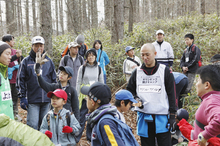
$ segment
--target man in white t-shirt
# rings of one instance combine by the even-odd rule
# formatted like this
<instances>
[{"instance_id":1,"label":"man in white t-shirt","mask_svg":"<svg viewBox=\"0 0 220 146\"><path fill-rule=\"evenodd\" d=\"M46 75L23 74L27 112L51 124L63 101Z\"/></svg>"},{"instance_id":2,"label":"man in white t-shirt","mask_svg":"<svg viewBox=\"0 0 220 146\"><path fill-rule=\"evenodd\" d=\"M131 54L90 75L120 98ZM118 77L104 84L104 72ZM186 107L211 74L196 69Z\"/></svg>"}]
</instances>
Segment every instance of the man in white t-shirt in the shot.
<instances>
[{"instance_id":1,"label":"man in white t-shirt","mask_svg":"<svg viewBox=\"0 0 220 146\"><path fill-rule=\"evenodd\" d=\"M129 46L128 45L125 49L126 54L128 57L124 60L123 65L123 73L125 74L127 82L128 80L129 82L129 79L133 70L137 67L141 65L141 63L140 59L136 56L134 54L134 49L136 48Z\"/></svg>"}]
</instances>

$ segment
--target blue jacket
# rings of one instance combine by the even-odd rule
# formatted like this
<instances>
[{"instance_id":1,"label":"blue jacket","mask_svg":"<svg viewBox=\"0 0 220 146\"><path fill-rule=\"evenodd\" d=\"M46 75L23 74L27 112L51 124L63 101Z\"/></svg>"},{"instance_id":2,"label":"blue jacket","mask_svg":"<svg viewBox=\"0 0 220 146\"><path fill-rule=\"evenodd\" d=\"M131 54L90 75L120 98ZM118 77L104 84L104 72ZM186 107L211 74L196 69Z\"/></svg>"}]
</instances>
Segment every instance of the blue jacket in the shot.
<instances>
[{"instance_id":1,"label":"blue jacket","mask_svg":"<svg viewBox=\"0 0 220 146\"><path fill-rule=\"evenodd\" d=\"M29 104L38 103L50 102L52 100L51 99L47 97L47 93L38 85L37 76L34 70L35 60L36 53L33 52L33 50L31 50L30 55L23 59L20 65L19 70L17 76L16 85L19 92L18 95L19 98L26 97L27 97L28 101ZM56 82L56 76L55 67L52 61L49 57L46 56L45 58L50 60L43 65L42 66L42 76L47 82L52 83Z\"/></svg>"},{"instance_id":2,"label":"blue jacket","mask_svg":"<svg viewBox=\"0 0 220 146\"><path fill-rule=\"evenodd\" d=\"M109 58L106 52L102 50L101 58L100 56L101 50L102 49L99 49L97 55L97 62L99 62L99 56L100 58L100 64L99 65L102 69L103 70L103 74L106 74L105 66L108 64L109 64L110 60L109 62Z\"/></svg>"},{"instance_id":3,"label":"blue jacket","mask_svg":"<svg viewBox=\"0 0 220 146\"><path fill-rule=\"evenodd\" d=\"M73 132L71 133L64 133L62 132L63 126L68 126L67 123L66 117L66 113L69 112L70 114L70 111L63 108L63 109L59 111L60 117L59 115L56 119L54 116L54 112L52 110L48 112L48 114L45 115L42 122L40 129L41 132L44 133L48 130L52 132L52 136L51 141L55 144L61 144L61 146L66 146L70 144L72 146L76 145L76 141L75 140L74 135L77 135L79 132L80 127L79 123L73 114L70 117L70 126L73 130ZM47 116L49 114L50 114L50 121L49 119L50 124L50 128L49 130L48 125Z\"/></svg>"}]
</instances>

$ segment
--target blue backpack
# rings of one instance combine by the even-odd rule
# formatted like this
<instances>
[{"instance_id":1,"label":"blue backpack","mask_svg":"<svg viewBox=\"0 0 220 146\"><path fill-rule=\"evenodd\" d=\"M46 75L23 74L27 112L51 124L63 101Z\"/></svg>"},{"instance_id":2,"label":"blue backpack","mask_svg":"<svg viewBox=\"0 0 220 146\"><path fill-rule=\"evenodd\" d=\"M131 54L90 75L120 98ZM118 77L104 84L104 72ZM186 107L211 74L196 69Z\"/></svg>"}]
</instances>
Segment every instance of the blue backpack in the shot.
<instances>
[{"instance_id":1,"label":"blue backpack","mask_svg":"<svg viewBox=\"0 0 220 146\"><path fill-rule=\"evenodd\" d=\"M112 120L116 123L118 128L119 134L125 145L126 146L139 146L139 145L132 132L132 129L126 124L117 118L112 116L113 115L107 114L105 115L101 118L100 119L98 123L97 124L96 129L96 133L99 140L102 146L104 143L99 129L99 125L102 120L107 118Z\"/></svg>"}]
</instances>

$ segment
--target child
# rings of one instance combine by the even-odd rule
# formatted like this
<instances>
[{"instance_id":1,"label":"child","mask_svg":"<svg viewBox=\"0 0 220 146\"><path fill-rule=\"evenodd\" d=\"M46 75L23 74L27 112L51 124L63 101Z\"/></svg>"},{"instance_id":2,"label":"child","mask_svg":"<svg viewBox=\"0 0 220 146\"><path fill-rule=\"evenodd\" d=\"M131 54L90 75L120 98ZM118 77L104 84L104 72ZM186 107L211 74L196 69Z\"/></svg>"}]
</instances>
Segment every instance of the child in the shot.
<instances>
[{"instance_id":1,"label":"child","mask_svg":"<svg viewBox=\"0 0 220 146\"><path fill-rule=\"evenodd\" d=\"M115 100L116 98L115 105L117 108L117 112L116 117L125 123L126 123L125 120L123 113L123 112L127 112L131 107L132 103L137 103L137 102L133 97L133 96L130 91L126 90L122 90L118 91L115 95Z\"/></svg>"},{"instance_id":2,"label":"child","mask_svg":"<svg viewBox=\"0 0 220 146\"><path fill-rule=\"evenodd\" d=\"M40 87L46 91L46 92L53 91L58 88L61 89L65 90L68 96L67 100L67 104L64 105L64 109L65 108L70 111L73 112L78 121L80 120L79 103L76 90L71 86L70 85L69 81L72 77L74 73L72 68L68 66L60 66L59 69L60 70L59 77L59 82L57 83L49 83L43 79L43 78L40 73L40 64L38 63L36 63L35 67L35 71L37 75L38 82ZM39 57L37 54L36 58L38 59ZM42 60L41 57L40 60Z\"/></svg>"},{"instance_id":3,"label":"child","mask_svg":"<svg viewBox=\"0 0 220 146\"><path fill-rule=\"evenodd\" d=\"M54 109L48 112L48 113L43 119L40 129L41 132L46 134L51 140L54 144L67 145L76 145L74 135L77 135L80 128L79 122L77 120L74 115L71 115L70 111L63 108L63 105L65 105L67 101L67 95L65 91L61 89L57 89L53 92L51 91L47 93L47 95L50 99L51 97L51 103ZM68 118L71 118L69 119L70 121L68 126Z\"/></svg>"},{"instance_id":4,"label":"child","mask_svg":"<svg viewBox=\"0 0 220 146\"><path fill-rule=\"evenodd\" d=\"M196 72L199 67L199 63L201 52L199 48L194 44L194 35L192 34L186 34L185 37L185 42L187 46L187 48L185 50L181 59L180 66L181 67L183 72L188 78L189 82L188 86L186 90L187 93L190 93L191 88L192 88L195 77Z\"/></svg>"},{"instance_id":5,"label":"child","mask_svg":"<svg viewBox=\"0 0 220 146\"><path fill-rule=\"evenodd\" d=\"M129 46L128 45L125 49L126 54L128 57L124 60L123 65L123 73L125 74L127 82L128 80L129 82L129 79L133 70L137 67L141 65L141 63L140 59L136 56L134 54L134 49L136 48Z\"/></svg>"},{"instance_id":6,"label":"child","mask_svg":"<svg viewBox=\"0 0 220 146\"><path fill-rule=\"evenodd\" d=\"M175 118L176 124L174 124L175 126L173 127L173 131L175 131L174 135L173 133L172 136L172 145L186 141L188 140L182 135L182 133L180 131L178 126L176 125L178 124L180 120L185 119L187 121L189 117L189 112L188 114L187 110L180 108L182 109L177 110L177 112Z\"/></svg>"}]
</instances>

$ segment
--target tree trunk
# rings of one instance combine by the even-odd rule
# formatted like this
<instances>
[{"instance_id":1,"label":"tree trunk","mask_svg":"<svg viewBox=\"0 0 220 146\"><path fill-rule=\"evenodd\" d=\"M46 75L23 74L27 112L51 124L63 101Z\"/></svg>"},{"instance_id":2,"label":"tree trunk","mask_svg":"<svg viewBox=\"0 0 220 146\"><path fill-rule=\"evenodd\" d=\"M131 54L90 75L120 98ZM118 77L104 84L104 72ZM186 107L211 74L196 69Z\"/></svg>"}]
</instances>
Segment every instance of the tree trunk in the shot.
<instances>
[{"instance_id":1,"label":"tree trunk","mask_svg":"<svg viewBox=\"0 0 220 146\"><path fill-rule=\"evenodd\" d=\"M108 30L111 30L111 26L112 18L111 20L112 16L112 2L111 4L112 0L104 0L104 4L105 18L105 25Z\"/></svg>"},{"instance_id":2,"label":"tree trunk","mask_svg":"<svg viewBox=\"0 0 220 146\"><path fill-rule=\"evenodd\" d=\"M56 21L56 34L58 37L59 33L59 26L58 23L59 25L58 20L58 4L57 0L55 0L55 7Z\"/></svg>"},{"instance_id":3,"label":"tree trunk","mask_svg":"<svg viewBox=\"0 0 220 146\"><path fill-rule=\"evenodd\" d=\"M17 24L18 36L22 35L21 34L20 29L21 31L20 18L20 10L19 6L20 8L19 1L20 0L15 1L17 2ZM1 9L0 11L1 13ZM0 7L1 7L1 6L0 5Z\"/></svg>"},{"instance_id":4,"label":"tree trunk","mask_svg":"<svg viewBox=\"0 0 220 146\"><path fill-rule=\"evenodd\" d=\"M3 28L2 21L2 13L0 16L0 27ZM1 1L0 3L0 12L2 12ZM3 34L3 29L0 29L0 33ZM18 28L18 30L19 30L19 29Z\"/></svg>"},{"instance_id":5,"label":"tree trunk","mask_svg":"<svg viewBox=\"0 0 220 146\"><path fill-rule=\"evenodd\" d=\"M139 0L136 0L135 10L134 8L133 10L137 11L135 12L136 16L136 21L134 22L140 22L140 9Z\"/></svg>"},{"instance_id":6,"label":"tree trunk","mask_svg":"<svg viewBox=\"0 0 220 146\"><path fill-rule=\"evenodd\" d=\"M157 16L158 10L157 12L158 7L157 2L159 0L151 0L152 4L152 8L151 6L153 14L152 16L154 16L151 18L155 19Z\"/></svg>"},{"instance_id":7,"label":"tree trunk","mask_svg":"<svg viewBox=\"0 0 220 146\"><path fill-rule=\"evenodd\" d=\"M29 0L26 0L25 10L26 16L26 30L28 34L30 30L29 29Z\"/></svg>"},{"instance_id":8,"label":"tree trunk","mask_svg":"<svg viewBox=\"0 0 220 146\"><path fill-rule=\"evenodd\" d=\"M219 18L219 0L216 0L216 7L217 15Z\"/></svg>"},{"instance_id":9,"label":"tree trunk","mask_svg":"<svg viewBox=\"0 0 220 146\"><path fill-rule=\"evenodd\" d=\"M177 0L177 16L181 16L182 12L182 0Z\"/></svg>"},{"instance_id":10,"label":"tree trunk","mask_svg":"<svg viewBox=\"0 0 220 146\"><path fill-rule=\"evenodd\" d=\"M32 6L33 20L33 32L35 37L37 34L37 28L36 17L36 13L35 6L36 8L35 1L36 0L32 0Z\"/></svg>"},{"instance_id":11,"label":"tree trunk","mask_svg":"<svg viewBox=\"0 0 220 146\"><path fill-rule=\"evenodd\" d=\"M97 28L98 26L98 20L97 5L97 0L91 0L91 15L92 19L91 17L92 21L92 28Z\"/></svg>"},{"instance_id":12,"label":"tree trunk","mask_svg":"<svg viewBox=\"0 0 220 146\"><path fill-rule=\"evenodd\" d=\"M22 17L23 19L22 7L21 0L19 0L19 7L21 16L20 20L21 24L21 34L24 34L24 30L23 25L24 27L23 23L23 21Z\"/></svg>"},{"instance_id":13,"label":"tree trunk","mask_svg":"<svg viewBox=\"0 0 220 146\"><path fill-rule=\"evenodd\" d=\"M53 34L52 25L51 8L51 1L47 0L40 0L40 6L39 4L40 10L40 26L41 24L40 28L41 36L45 39L45 43L44 47L45 49L51 57L53 56L52 41L52 32Z\"/></svg>"},{"instance_id":14,"label":"tree trunk","mask_svg":"<svg viewBox=\"0 0 220 146\"><path fill-rule=\"evenodd\" d=\"M14 4L13 2L15 1L11 0L7 0L6 5L6 19L7 33L11 34L15 33L17 27L16 22L16 20L14 16Z\"/></svg>"},{"instance_id":15,"label":"tree trunk","mask_svg":"<svg viewBox=\"0 0 220 146\"><path fill-rule=\"evenodd\" d=\"M73 24L75 34L78 35L81 31L79 28L79 11L78 4L78 0L73 0L73 9L70 11L73 11L72 15L73 17L72 26Z\"/></svg>"},{"instance_id":16,"label":"tree trunk","mask_svg":"<svg viewBox=\"0 0 220 146\"><path fill-rule=\"evenodd\" d=\"M201 0L200 4L201 6L200 11L202 15L205 15L205 0Z\"/></svg>"},{"instance_id":17,"label":"tree trunk","mask_svg":"<svg viewBox=\"0 0 220 146\"><path fill-rule=\"evenodd\" d=\"M67 12L66 10L67 14L67 28L68 32L72 32L74 30L73 23L73 0L67 0L67 2L65 1L66 2Z\"/></svg>"},{"instance_id":18,"label":"tree trunk","mask_svg":"<svg viewBox=\"0 0 220 146\"><path fill-rule=\"evenodd\" d=\"M191 0L191 4L190 9L191 12L196 11L196 1L195 0Z\"/></svg>"},{"instance_id":19,"label":"tree trunk","mask_svg":"<svg viewBox=\"0 0 220 146\"><path fill-rule=\"evenodd\" d=\"M83 27L84 27L83 24L82 20L83 21L82 15L83 17L82 12L82 1L80 0L78 0L78 9L79 7L78 13L79 11L78 16L78 22L79 32L81 32Z\"/></svg>"},{"instance_id":20,"label":"tree trunk","mask_svg":"<svg viewBox=\"0 0 220 146\"><path fill-rule=\"evenodd\" d=\"M81 26L83 26L82 30L84 30L88 29L88 24L87 19L88 21L87 15L87 11L86 13L87 9L86 4L86 0L82 0L82 8L83 14L82 12L83 16L82 15L83 22L82 20L83 25Z\"/></svg>"},{"instance_id":21,"label":"tree trunk","mask_svg":"<svg viewBox=\"0 0 220 146\"><path fill-rule=\"evenodd\" d=\"M133 4L134 0L128 0L130 1L129 12L129 23L128 32L132 32L133 30L133 26L134 18L133 20L134 12L134 5L133 7L134 2Z\"/></svg>"},{"instance_id":22,"label":"tree trunk","mask_svg":"<svg viewBox=\"0 0 220 146\"><path fill-rule=\"evenodd\" d=\"M64 32L64 28L63 17L63 0L59 0L59 11L60 19L59 17L60 21L60 25L62 33L63 36Z\"/></svg>"},{"instance_id":23,"label":"tree trunk","mask_svg":"<svg viewBox=\"0 0 220 146\"><path fill-rule=\"evenodd\" d=\"M91 27L91 0L87 0L88 4L88 21L87 19L88 25L88 29L92 28Z\"/></svg>"},{"instance_id":24,"label":"tree trunk","mask_svg":"<svg viewBox=\"0 0 220 146\"><path fill-rule=\"evenodd\" d=\"M121 1L115 0L114 1L114 21L112 31L112 35L111 39L112 43L119 43L120 40L123 40L124 32L124 13L123 15L124 9L124 0L119 0Z\"/></svg>"}]
</instances>

